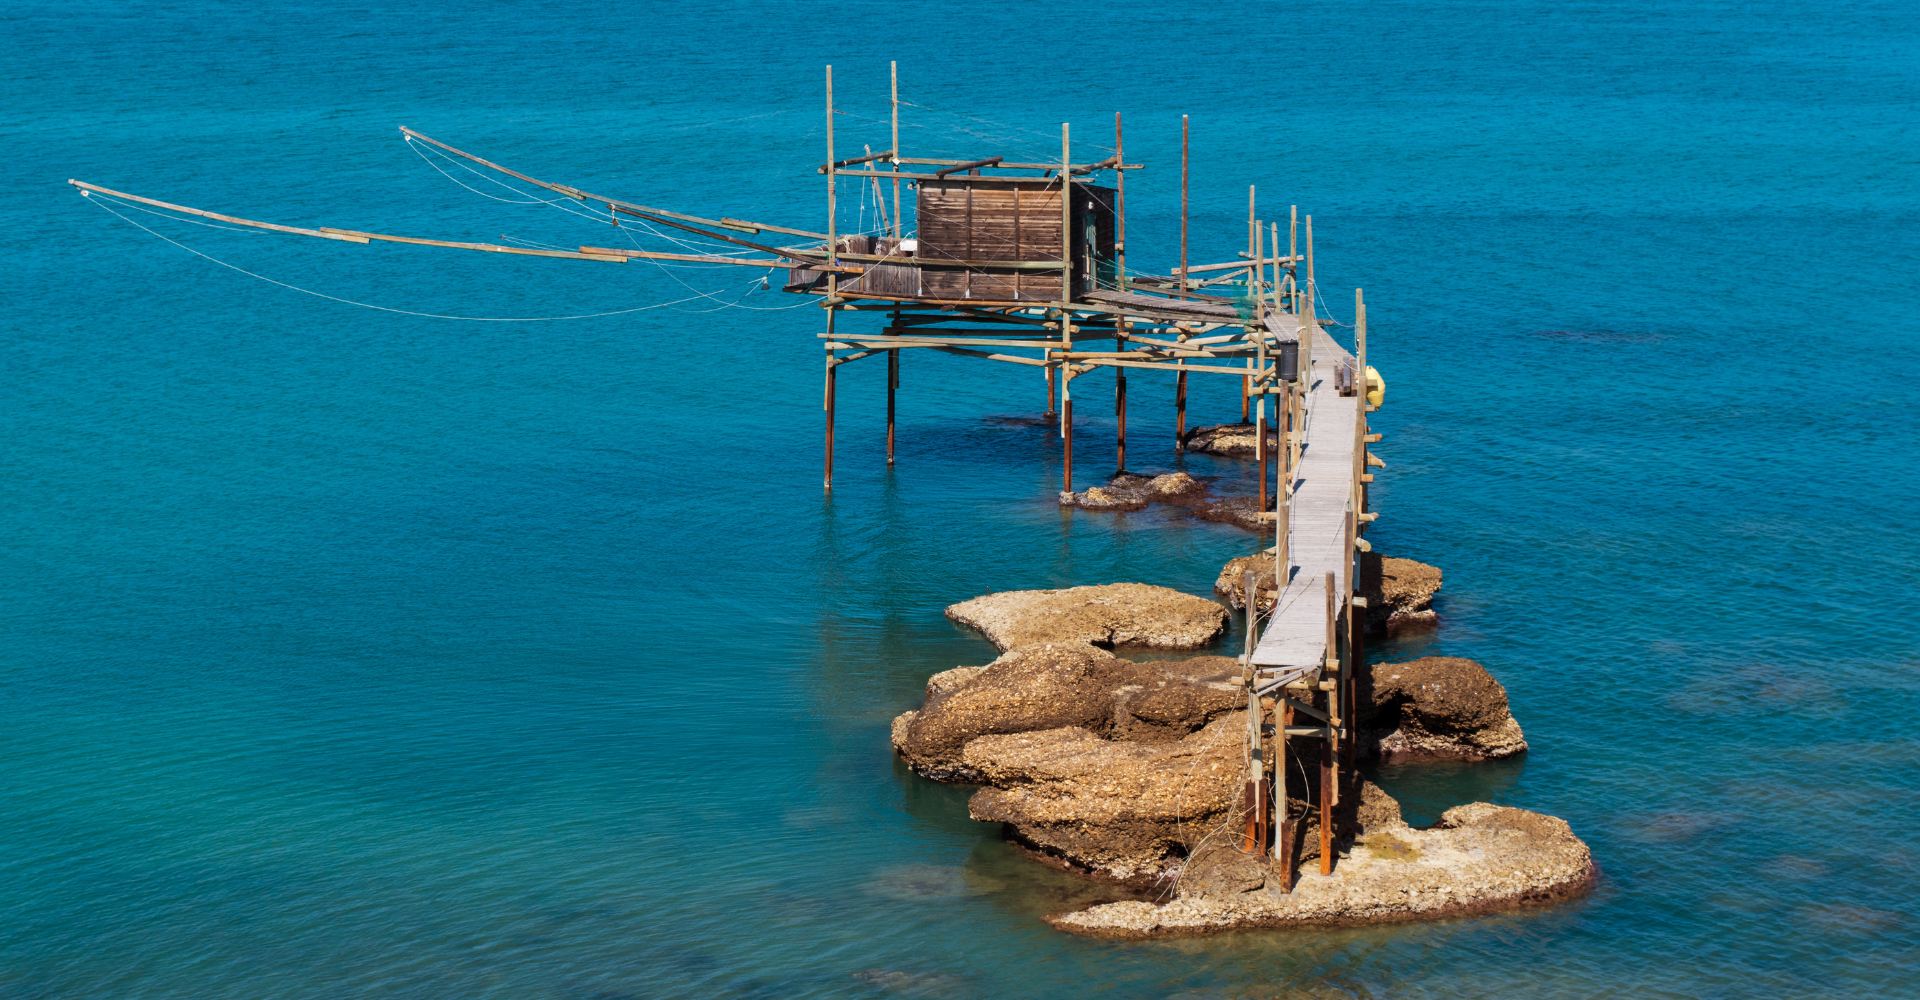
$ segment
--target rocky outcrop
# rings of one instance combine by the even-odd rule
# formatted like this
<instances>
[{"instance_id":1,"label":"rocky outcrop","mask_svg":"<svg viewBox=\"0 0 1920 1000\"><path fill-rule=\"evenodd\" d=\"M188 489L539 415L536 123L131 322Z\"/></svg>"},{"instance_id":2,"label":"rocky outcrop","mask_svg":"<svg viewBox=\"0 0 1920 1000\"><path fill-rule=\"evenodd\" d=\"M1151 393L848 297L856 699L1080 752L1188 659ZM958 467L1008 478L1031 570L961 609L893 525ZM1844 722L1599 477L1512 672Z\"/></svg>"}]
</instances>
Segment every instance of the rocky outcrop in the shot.
<instances>
[{"instance_id":1,"label":"rocky outcrop","mask_svg":"<svg viewBox=\"0 0 1920 1000\"><path fill-rule=\"evenodd\" d=\"M1135 901L1111 903L1045 918L1061 930L1102 937L1125 938L1204 933L1251 927L1373 923L1452 916L1562 900L1586 891L1598 874L1589 850L1564 821L1527 810L1475 803L1448 810L1434 828L1417 830L1397 821L1378 821L1365 827L1329 875L1305 874L1291 887L1280 885L1270 865L1221 845L1196 853L1173 901L1163 904Z\"/></svg>"},{"instance_id":2,"label":"rocky outcrop","mask_svg":"<svg viewBox=\"0 0 1920 1000\"><path fill-rule=\"evenodd\" d=\"M924 708L895 720L893 743L914 771L939 780L980 781L979 773L963 763L962 752L969 741L986 735L1020 733L1076 726L1105 732L1112 727L1114 690L1129 682L1144 679L1136 665L1082 642L1030 646L1010 652L982 668L958 668L978 671L958 684L952 670L938 675L928 684L929 696Z\"/></svg>"},{"instance_id":3,"label":"rocky outcrop","mask_svg":"<svg viewBox=\"0 0 1920 1000\"><path fill-rule=\"evenodd\" d=\"M941 780L980 782L982 776L963 760L962 749L975 737L1078 727L1100 736L1140 743L1164 743L1180 740L1245 702L1238 661L1227 657L1200 657L1187 660L1134 663L1082 643L1026 647L1006 654L985 667L959 667L931 677L925 706L893 720L893 746L916 772Z\"/></svg>"},{"instance_id":4,"label":"rocky outcrop","mask_svg":"<svg viewBox=\"0 0 1920 1000\"><path fill-rule=\"evenodd\" d=\"M1235 457L1252 457L1256 455L1257 436L1253 423L1235 423L1197 427L1188 431L1181 442L1185 450ZM1277 441L1277 435L1269 428L1269 444Z\"/></svg>"},{"instance_id":5,"label":"rocky outcrop","mask_svg":"<svg viewBox=\"0 0 1920 1000\"><path fill-rule=\"evenodd\" d=\"M1361 593L1368 598L1368 629L1369 633L1393 635L1436 626L1439 620L1430 603L1443 582L1439 568L1414 561L1362 553ZM1274 583L1273 557L1256 555L1235 558L1224 565L1214 586L1214 592L1231 608L1238 610L1245 608L1244 575L1250 569L1257 574L1256 589L1262 593L1260 607L1263 612L1272 606Z\"/></svg>"},{"instance_id":6,"label":"rocky outcrop","mask_svg":"<svg viewBox=\"0 0 1920 1000\"><path fill-rule=\"evenodd\" d=\"M1510 756L1528 749L1522 731L1510 711L1505 690L1482 665L1472 660L1448 657L1428 657L1406 662L1371 664L1361 677L1359 722L1362 728L1361 745L1385 757L1441 757L1467 759L1488 759Z\"/></svg>"},{"instance_id":7,"label":"rocky outcrop","mask_svg":"<svg viewBox=\"0 0 1920 1000\"><path fill-rule=\"evenodd\" d=\"M1002 651L1033 644L1090 644L1103 647L1134 646L1164 649L1195 649L1209 644L1225 631L1229 615L1215 602L1162 587L1132 583L1053 590L1015 591L987 595L947 607L948 619L978 629Z\"/></svg>"},{"instance_id":8,"label":"rocky outcrop","mask_svg":"<svg viewBox=\"0 0 1920 1000\"><path fill-rule=\"evenodd\" d=\"M1228 657L1202 657L1189 660L1143 664L1134 681L1114 689L1110 738L1141 743L1162 743L1183 739L1225 712L1244 706L1245 699L1238 660Z\"/></svg>"},{"instance_id":9,"label":"rocky outcrop","mask_svg":"<svg viewBox=\"0 0 1920 1000\"><path fill-rule=\"evenodd\" d=\"M1106 484L1078 493L1064 492L1060 494L1061 505L1100 511L1131 511L1144 509L1154 503L1185 508L1191 515L1203 520L1229 523L1254 531L1271 528L1271 522L1262 520L1260 502L1253 497L1215 496L1207 484L1183 471L1150 477L1131 473L1119 473ZM1270 496L1264 509L1271 510L1274 502Z\"/></svg>"},{"instance_id":10,"label":"rocky outcrop","mask_svg":"<svg viewBox=\"0 0 1920 1000\"><path fill-rule=\"evenodd\" d=\"M1442 574L1438 568L1411 560L1385 557L1371 552L1362 555L1361 593L1368 598L1367 626L1370 633L1391 635L1437 627L1438 617L1431 604L1434 595L1442 585Z\"/></svg>"},{"instance_id":11,"label":"rocky outcrop","mask_svg":"<svg viewBox=\"0 0 1920 1000\"><path fill-rule=\"evenodd\" d=\"M1276 598L1276 557L1271 555L1251 555L1230 559L1222 568L1213 588L1215 594L1233 610L1243 610L1246 606L1245 576L1251 571L1255 576L1255 589L1259 598L1258 610L1263 614L1271 609Z\"/></svg>"},{"instance_id":12,"label":"rocky outcrop","mask_svg":"<svg viewBox=\"0 0 1920 1000\"><path fill-rule=\"evenodd\" d=\"M1244 712L1233 712L1176 742L1142 743L1108 740L1080 727L974 739L965 748L965 766L991 786L973 795L968 808L974 820L1008 823L1010 839L1051 864L1106 879L1136 884L1166 880L1196 843L1224 823L1237 802L1244 776L1243 747L1246 722Z\"/></svg>"}]
</instances>

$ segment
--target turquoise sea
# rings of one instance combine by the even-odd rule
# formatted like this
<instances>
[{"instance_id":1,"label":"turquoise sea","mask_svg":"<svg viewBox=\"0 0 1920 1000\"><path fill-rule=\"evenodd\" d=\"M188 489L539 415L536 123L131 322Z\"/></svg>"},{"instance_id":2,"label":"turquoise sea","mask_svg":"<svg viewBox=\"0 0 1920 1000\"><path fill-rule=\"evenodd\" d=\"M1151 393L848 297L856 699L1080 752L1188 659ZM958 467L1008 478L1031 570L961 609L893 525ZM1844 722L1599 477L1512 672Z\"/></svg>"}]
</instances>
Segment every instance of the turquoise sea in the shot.
<instances>
[{"instance_id":1,"label":"turquoise sea","mask_svg":"<svg viewBox=\"0 0 1920 1000\"><path fill-rule=\"evenodd\" d=\"M1375 2L1193 7L1152 3L446 4L17 3L0 12L0 878L0 998L19 998L1435 998L1920 997L1920 648L1913 539L1919 528L1920 8L1911 3ZM491 242L604 244L612 226L464 189L399 140L402 124L540 176L653 205L816 228L824 223L822 67L834 64L841 151L886 146L888 60L900 61L908 149L932 156L1055 156L1063 120L1082 151L1110 144L1113 111L1126 114L1131 264L1164 270L1177 247L1179 115L1192 114L1195 255L1222 260L1242 246L1246 184L1257 184L1262 218L1313 212L1320 277L1336 318L1366 288L1373 359L1389 380L1374 545L1443 567L1442 629L1376 654L1473 656L1506 684L1533 751L1506 764L1401 766L1376 775L1420 822L1476 798L1562 815L1594 848L1605 878L1586 901L1479 920L1117 944L1060 935L1035 918L1106 891L1039 869L965 815L967 790L914 779L891 759L885 730L933 672L994 655L940 610L983 591L1137 580L1203 593L1248 535L1168 515L1063 513L1037 373L942 356L905 359L898 466L885 467L881 362L842 371L837 489L820 491L820 313L739 273L328 242L125 214L200 257L77 198L67 177L255 219ZM1173 453L1171 385L1133 379L1130 465L1239 480L1246 466ZM1112 471L1111 375L1079 380L1081 488ZM1195 382L1194 421L1237 419L1237 391ZM612 313L536 324L431 319ZM872 206L845 192L840 219L872 224Z\"/></svg>"}]
</instances>

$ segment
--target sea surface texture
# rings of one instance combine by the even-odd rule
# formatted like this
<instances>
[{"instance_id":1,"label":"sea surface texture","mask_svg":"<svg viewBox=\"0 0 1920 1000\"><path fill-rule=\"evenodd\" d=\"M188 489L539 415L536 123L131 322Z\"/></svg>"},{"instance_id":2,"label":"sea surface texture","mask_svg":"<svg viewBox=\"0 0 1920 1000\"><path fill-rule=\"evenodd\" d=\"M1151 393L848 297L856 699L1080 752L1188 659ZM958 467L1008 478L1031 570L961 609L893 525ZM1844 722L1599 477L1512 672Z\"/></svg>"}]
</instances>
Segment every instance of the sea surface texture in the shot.
<instances>
[{"instance_id":1,"label":"sea surface texture","mask_svg":"<svg viewBox=\"0 0 1920 1000\"><path fill-rule=\"evenodd\" d=\"M1915 637L1920 291L1920 16L1912 3L1365 2L1246 5L847 2L831 5L24 3L0 18L0 240L0 998L417 998L1841 998L1920 996L1920 644ZM401 124L539 176L658 207L817 229L826 225L824 66L834 65L839 157L887 147L888 60L899 60L907 153L1047 160L1069 121L1076 159L1102 159L1124 112L1130 267L1163 273L1177 261L1180 115L1192 114L1193 255L1223 261L1242 248L1248 184L1264 221L1312 212L1325 312L1349 323L1357 285L1370 303L1371 358L1388 379L1373 545L1444 568L1440 630L1375 654L1472 656L1504 682L1533 750L1503 764L1394 766L1377 775L1418 823L1481 799L1566 817L1605 871L1590 898L1554 908L1435 923L1112 944L1055 933L1037 918L1110 893L1038 867L966 815L967 789L915 779L891 757L886 728L934 672L995 655L940 610L982 592L1137 580L1201 594L1251 536L1171 514L1060 511L1060 455L1037 370L914 352L903 360L898 465L885 465L883 362L841 369L836 488L821 492L823 314L756 270L544 259L241 231L97 205L66 178L268 221L530 246L672 244L537 200L407 146ZM1171 383L1132 378L1129 466L1251 485L1247 463L1175 454ZM1077 380L1079 489L1113 471L1112 374ZM1238 386L1194 380L1193 423L1238 419ZM839 228L875 227L873 190L842 183Z\"/></svg>"}]
</instances>

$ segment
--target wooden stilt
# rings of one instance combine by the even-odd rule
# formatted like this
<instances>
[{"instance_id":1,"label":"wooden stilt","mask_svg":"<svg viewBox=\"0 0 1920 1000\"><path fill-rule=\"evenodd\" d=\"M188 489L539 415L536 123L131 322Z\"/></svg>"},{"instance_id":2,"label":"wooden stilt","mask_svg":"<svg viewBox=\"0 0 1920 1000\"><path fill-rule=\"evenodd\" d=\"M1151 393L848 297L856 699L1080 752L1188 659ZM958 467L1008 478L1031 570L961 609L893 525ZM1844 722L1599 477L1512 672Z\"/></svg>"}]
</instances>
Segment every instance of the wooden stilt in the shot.
<instances>
[{"instance_id":1,"label":"wooden stilt","mask_svg":"<svg viewBox=\"0 0 1920 1000\"><path fill-rule=\"evenodd\" d=\"M1183 114L1182 119L1181 205L1180 238L1180 290L1183 295L1188 291L1188 209L1189 117Z\"/></svg>"},{"instance_id":2,"label":"wooden stilt","mask_svg":"<svg viewBox=\"0 0 1920 1000\"><path fill-rule=\"evenodd\" d=\"M1056 368L1050 365L1045 372L1047 389L1046 408L1043 414L1044 418L1053 419L1057 414L1055 402L1056 396L1055 382L1056 376Z\"/></svg>"},{"instance_id":3,"label":"wooden stilt","mask_svg":"<svg viewBox=\"0 0 1920 1000\"><path fill-rule=\"evenodd\" d=\"M1116 278L1124 288L1127 275L1126 260L1125 169L1116 170ZM1126 383L1126 369L1115 366L1117 406L1117 471L1124 472L1126 468L1127 412ZM1115 160L1124 164L1122 121L1120 112L1115 113ZM1116 350L1125 350L1125 336L1131 326L1124 316L1119 318L1117 325Z\"/></svg>"},{"instance_id":4,"label":"wooden stilt","mask_svg":"<svg viewBox=\"0 0 1920 1000\"><path fill-rule=\"evenodd\" d=\"M1176 448L1179 452L1185 450L1187 383L1188 374L1183 371L1178 373L1176 384Z\"/></svg>"},{"instance_id":5,"label":"wooden stilt","mask_svg":"<svg viewBox=\"0 0 1920 1000\"><path fill-rule=\"evenodd\" d=\"M1321 749L1319 802L1320 806L1320 843L1321 855L1320 874L1329 876L1332 872L1332 833L1334 788L1335 782L1333 740L1322 740ZM1327 701L1334 700L1330 691Z\"/></svg>"},{"instance_id":6,"label":"wooden stilt","mask_svg":"<svg viewBox=\"0 0 1920 1000\"><path fill-rule=\"evenodd\" d=\"M1127 380L1124 368L1115 368L1116 380L1117 455L1116 460L1116 470L1123 473L1126 469L1127 403ZM1117 341L1116 347L1124 350L1124 341Z\"/></svg>"},{"instance_id":7,"label":"wooden stilt","mask_svg":"<svg viewBox=\"0 0 1920 1000\"><path fill-rule=\"evenodd\" d=\"M1242 383L1242 412L1241 423L1248 423L1250 418L1252 376L1243 376Z\"/></svg>"},{"instance_id":8,"label":"wooden stilt","mask_svg":"<svg viewBox=\"0 0 1920 1000\"><path fill-rule=\"evenodd\" d=\"M837 366L831 364L831 359L825 377L825 431L824 488L830 491L833 481L835 442L835 419Z\"/></svg>"},{"instance_id":9,"label":"wooden stilt","mask_svg":"<svg viewBox=\"0 0 1920 1000\"><path fill-rule=\"evenodd\" d=\"M829 64L825 70L826 96L826 126L828 209L826 252L830 263L837 264L836 213L837 179L834 172L834 111L832 77L832 68ZM825 378L825 430L824 489L831 490L833 475L837 368L831 346L828 352L828 366ZM827 314L827 334L831 345L835 322L838 271L829 271L828 275Z\"/></svg>"},{"instance_id":10,"label":"wooden stilt","mask_svg":"<svg viewBox=\"0 0 1920 1000\"><path fill-rule=\"evenodd\" d=\"M899 114L897 62L890 62L891 97L892 161L892 170L897 175L900 171ZM896 243L901 239L903 233L899 211L901 187L900 179L896 176L893 182L893 233Z\"/></svg>"},{"instance_id":11,"label":"wooden stilt","mask_svg":"<svg viewBox=\"0 0 1920 1000\"><path fill-rule=\"evenodd\" d=\"M1073 402L1069 386L1063 390L1062 413L1064 444L1063 492L1073 493Z\"/></svg>"},{"instance_id":12,"label":"wooden stilt","mask_svg":"<svg viewBox=\"0 0 1920 1000\"><path fill-rule=\"evenodd\" d=\"M892 350L888 352L887 395L887 462L891 466L895 461L896 392L898 385L900 358L900 351Z\"/></svg>"},{"instance_id":13,"label":"wooden stilt","mask_svg":"<svg viewBox=\"0 0 1920 1000\"><path fill-rule=\"evenodd\" d=\"M1337 795L1337 778L1335 758L1340 707L1338 693L1340 677L1336 676L1334 686L1326 692L1325 707L1329 720L1328 733L1322 744L1320 784L1320 797L1321 875L1330 875L1332 870L1332 837L1333 809ZM1336 574L1330 571L1326 575L1326 657L1331 660L1337 655L1336 608Z\"/></svg>"},{"instance_id":14,"label":"wooden stilt","mask_svg":"<svg viewBox=\"0 0 1920 1000\"><path fill-rule=\"evenodd\" d=\"M1354 718L1360 643L1364 614L1351 600L1352 593L1357 593L1360 576L1355 544L1357 519L1351 506L1346 515L1346 530L1350 591L1346 609L1345 637L1346 653L1339 681L1342 727L1341 725L1340 763L1350 770L1354 766L1357 725Z\"/></svg>"},{"instance_id":15,"label":"wooden stilt","mask_svg":"<svg viewBox=\"0 0 1920 1000\"><path fill-rule=\"evenodd\" d=\"M1267 446L1267 429L1265 425L1265 397L1263 396L1260 405L1260 410L1255 427L1258 464L1259 487L1258 492L1258 510L1262 512L1267 510L1269 450Z\"/></svg>"},{"instance_id":16,"label":"wooden stilt","mask_svg":"<svg viewBox=\"0 0 1920 1000\"><path fill-rule=\"evenodd\" d=\"M1275 832L1272 855L1275 860L1281 891L1290 893L1293 883L1294 831L1288 803L1287 784L1287 749L1286 728L1293 724L1293 710L1276 706L1277 735L1273 757L1273 811Z\"/></svg>"}]
</instances>

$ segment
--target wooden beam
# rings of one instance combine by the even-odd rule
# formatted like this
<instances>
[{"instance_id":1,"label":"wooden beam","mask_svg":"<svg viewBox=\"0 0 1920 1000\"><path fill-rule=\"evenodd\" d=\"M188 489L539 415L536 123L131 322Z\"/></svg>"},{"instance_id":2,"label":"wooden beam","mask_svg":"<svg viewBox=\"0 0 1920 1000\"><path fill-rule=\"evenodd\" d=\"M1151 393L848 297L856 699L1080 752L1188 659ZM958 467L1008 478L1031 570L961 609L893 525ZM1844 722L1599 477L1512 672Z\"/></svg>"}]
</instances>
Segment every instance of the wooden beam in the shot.
<instances>
[{"instance_id":1,"label":"wooden beam","mask_svg":"<svg viewBox=\"0 0 1920 1000\"><path fill-rule=\"evenodd\" d=\"M803 268L808 270L825 271L831 270L845 273L860 274L866 271L864 267L837 266L809 261L799 262L780 260L737 258L714 255L682 254L614 248L592 247L583 246L579 249L582 254L628 258L651 259L728 264L761 268L778 268L782 269Z\"/></svg>"},{"instance_id":2,"label":"wooden beam","mask_svg":"<svg viewBox=\"0 0 1920 1000\"><path fill-rule=\"evenodd\" d=\"M829 164L824 164L816 169L816 173L825 173L831 169L836 170L842 167L863 163L892 156L895 151L890 149L879 153L871 153L862 156L839 161Z\"/></svg>"},{"instance_id":3,"label":"wooden beam","mask_svg":"<svg viewBox=\"0 0 1920 1000\"><path fill-rule=\"evenodd\" d=\"M1282 265L1295 262L1298 258L1290 257L1274 257L1257 261L1246 259L1240 261L1191 266L1185 269L1185 273L1191 274L1212 271L1235 269L1247 269L1257 266L1269 264L1278 264ZM1176 268L1170 271L1170 275L1177 276L1182 273L1181 269Z\"/></svg>"}]
</instances>

